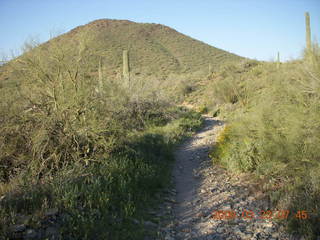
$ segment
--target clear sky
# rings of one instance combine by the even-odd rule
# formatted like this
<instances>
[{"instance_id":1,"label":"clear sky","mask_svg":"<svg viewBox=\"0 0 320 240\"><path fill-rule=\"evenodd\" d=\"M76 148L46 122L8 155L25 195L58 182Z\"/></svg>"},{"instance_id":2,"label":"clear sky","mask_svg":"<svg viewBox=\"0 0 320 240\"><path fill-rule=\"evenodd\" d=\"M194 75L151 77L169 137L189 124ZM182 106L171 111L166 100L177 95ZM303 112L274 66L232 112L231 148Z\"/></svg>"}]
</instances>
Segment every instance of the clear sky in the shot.
<instances>
[{"instance_id":1,"label":"clear sky","mask_svg":"<svg viewBox=\"0 0 320 240\"><path fill-rule=\"evenodd\" d=\"M159 1L153 0L0 0L0 53L8 54L12 51L17 53L25 40L29 37L36 37L42 42L49 39L50 33L65 32L79 25L85 24L93 20L104 18L115 19L126 19L138 22L160 23L176 29L180 32L219 48L235 53L239 55L260 60L273 60L279 50L282 61L299 57L305 44L305 31L304 12L309 11L311 18L311 24L312 38L320 39L320 0L163 0Z\"/></svg>"}]
</instances>

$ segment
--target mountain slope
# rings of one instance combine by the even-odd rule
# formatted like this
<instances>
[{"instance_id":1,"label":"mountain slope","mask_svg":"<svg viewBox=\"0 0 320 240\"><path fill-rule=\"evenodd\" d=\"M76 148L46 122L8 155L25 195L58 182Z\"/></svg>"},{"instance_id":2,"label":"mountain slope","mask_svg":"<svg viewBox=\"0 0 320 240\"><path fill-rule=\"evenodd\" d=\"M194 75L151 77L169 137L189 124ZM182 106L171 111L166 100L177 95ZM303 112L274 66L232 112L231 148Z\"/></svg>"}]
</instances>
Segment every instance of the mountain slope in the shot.
<instances>
[{"instance_id":1,"label":"mountain slope","mask_svg":"<svg viewBox=\"0 0 320 240\"><path fill-rule=\"evenodd\" d=\"M128 48L130 56L130 67L133 74L140 75L166 76L171 73L185 73L197 71L204 71L207 75L209 64L213 68L224 64L227 62L236 62L244 58L211 46L180 33L173 29L163 25L157 24L137 23L125 20L115 20L101 19L76 28L45 43L39 46L44 49L51 48L56 42L58 46L66 47L68 55L76 55L83 50L90 50L92 58L90 62L92 72L97 70L98 60L101 56L105 70L108 74L120 74L122 66L122 51Z\"/></svg>"},{"instance_id":2,"label":"mountain slope","mask_svg":"<svg viewBox=\"0 0 320 240\"><path fill-rule=\"evenodd\" d=\"M144 24L127 21L111 20L98 20L73 30L63 37L68 37L73 34L76 39L84 32L92 36L91 41L96 42L96 49L102 52L101 55L105 55L105 64L111 68L117 68L121 66L122 49L129 49L130 53L130 61L131 68L134 73L140 72L150 74L167 74L173 72L177 73L193 71L201 69L208 69L209 64L216 66L224 63L227 61L239 61L241 58L235 55L213 47L182 34L168 27L158 24Z\"/></svg>"}]
</instances>

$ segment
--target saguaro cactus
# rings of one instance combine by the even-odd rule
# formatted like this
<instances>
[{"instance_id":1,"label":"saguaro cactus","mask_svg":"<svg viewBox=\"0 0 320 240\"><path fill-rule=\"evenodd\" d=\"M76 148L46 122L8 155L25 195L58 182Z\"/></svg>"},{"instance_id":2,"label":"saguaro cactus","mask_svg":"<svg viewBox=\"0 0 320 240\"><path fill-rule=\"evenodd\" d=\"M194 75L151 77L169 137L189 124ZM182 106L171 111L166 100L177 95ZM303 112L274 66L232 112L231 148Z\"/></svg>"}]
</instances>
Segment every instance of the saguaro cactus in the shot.
<instances>
[{"instance_id":1,"label":"saguaro cactus","mask_svg":"<svg viewBox=\"0 0 320 240\"><path fill-rule=\"evenodd\" d=\"M125 80L129 83L130 81L130 75L129 60L129 54L127 50L124 50L123 53L123 76Z\"/></svg>"},{"instance_id":2,"label":"saguaro cactus","mask_svg":"<svg viewBox=\"0 0 320 240\"><path fill-rule=\"evenodd\" d=\"M305 16L306 28L306 48L308 53L312 52L311 51L311 36L310 21L310 16L308 12L305 12Z\"/></svg>"},{"instance_id":3,"label":"saguaro cactus","mask_svg":"<svg viewBox=\"0 0 320 240\"><path fill-rule=\"evenodd\" d=\"M279 70L280 66L280 54L278 51L277 56L277 67Z\"/></svg>"}]
</instances>

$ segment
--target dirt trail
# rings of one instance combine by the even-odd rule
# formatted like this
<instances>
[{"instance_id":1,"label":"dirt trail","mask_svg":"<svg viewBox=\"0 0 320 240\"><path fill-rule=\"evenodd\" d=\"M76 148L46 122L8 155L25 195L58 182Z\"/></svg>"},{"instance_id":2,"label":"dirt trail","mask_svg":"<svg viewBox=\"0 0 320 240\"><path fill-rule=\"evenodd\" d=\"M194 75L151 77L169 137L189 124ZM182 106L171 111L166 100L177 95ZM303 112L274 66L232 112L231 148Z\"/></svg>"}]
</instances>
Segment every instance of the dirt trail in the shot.
<instances>
[{"instance_id":1,"label":"dirt trail","mask_svg":"<svg viewBox=\"0 0 320 240\"><path fill-rule=\"evenodd\" d=\"M239 215L245 210L250 210L259 216L261 210L267 210L270 206L263 196L263 194L255 189L253 185L238 176L230 176L226 171L219 167L213 166L208 156L209 151L224 126L223 122L211 117L205 116L204 128L180 146L175 153L176 162L173 171L173 178L175 189L169 191L172 197L167 199L166 208L169 208L172 215L171 224L168 224L160 231L163 232L161 239L171 240L190 239L216 240L221 239L269 239L273 240L278 239L284 240L290 238L283 231L281 227L274 220L258 219L245 219L240 216L235 219L227 220L216 220L211 217L214 210L234 210Z\"/></svg>"}]
</instances>

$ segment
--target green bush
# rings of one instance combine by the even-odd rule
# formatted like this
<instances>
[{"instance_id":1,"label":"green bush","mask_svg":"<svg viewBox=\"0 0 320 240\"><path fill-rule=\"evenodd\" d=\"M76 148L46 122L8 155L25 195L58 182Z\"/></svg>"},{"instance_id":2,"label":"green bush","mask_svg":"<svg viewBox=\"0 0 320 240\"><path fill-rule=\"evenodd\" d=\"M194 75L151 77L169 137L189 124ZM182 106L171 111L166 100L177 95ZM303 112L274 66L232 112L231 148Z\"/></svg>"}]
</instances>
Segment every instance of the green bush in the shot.
<instances>
[{"instance_id":1,"label":"green bush","mask_svg":"<svg viewBox=\"0 0 320 240\"><path fill-rule=\"evenodd\" d=\"M273 202L284 209L288 208L292 213L302 209L309 213L309 219L300 220L293 217L288 220L288 229L293 232L302 234L311 239L320 234L319 213L320 185L320 154L320 69L319 52L314 52L313 61L287 63L281 66L281 70L277 70L273 65L258 66L262 74L257 80L255 72L247 72L248 77L244 87L248 90L248 105L241 105L229 115L230 124L222 136L217 146L213 151L211 155L214 161L236 171L251 172L266 180L269 184L265 186L268 191ZM274 190L280 194L273 194Z\"/></svg>"},{"instance_id":2,"label":"green bush","mask_svg":"<svg viewBox=\"0 0 320 240\"><path fill-rule=\"evenodd\" d=\"M204 114L208 113L208 107L204 105L200 106L198 110L201 114Z\"/></svg>"},{"instance_id":3,"label":"green bush","mask_svg":"<svg viewBox=\"0 0 320 240\"><path fill-rule=\"evenodd\" d=\"M172 158L172 146L198 128L202 122L199 114L172 106L152 82L142 82L132 77L132 87L126 86L123 82L104 79L102 86L98 84L98 79L92 72L92 55L87 48L80 48L77 56L69 55L67 50L57 45L55 49L38 48L23 55L10 65L12 73L8 81L17 84L7 84L1 89L0 118L0 235L10 238L9 226L19 221L21 215L31 215L32 219L27 225L35 229L40 229L48 208L57 207L59 211L62 238L87 239L131 239L141 239L144 234L143 226L136 225L132 218L143 220L144 213L153 202L153 195L169 183L169 171Z\"/></svg>"},{"instance_id":4,"label":"green bush","mask_svg":"<svg viewBox=\"0 0 320 240\"><path fill-rule=\"evenodd\" d=\"M163 127L158 126L130 136L123 143L117 142L110 154L98 156L89 166L83 166L79 161L73 165L66 166L56 173L51 181L43 177L45 184L36 185L25 182L14 190L19 192L15 195L9 195L0 203L1 209L2 233L6 232L6 227L18 220L18 214L28 214L38 212L45 212L48 207L57 207L66 216L63 220L62 238L77 238L100 239L112 238L121 239L140 239L145 233L142 226L137 226L131 219L142 219L143 213L152 203L154 194L169 184L171 163L173 159L172 152L173 145L199 128L202 122L200 114L176 110L177 118ZM34 217L34 221L29 225L36 225L38 219Z\"/></svg>"}]
</instances>

